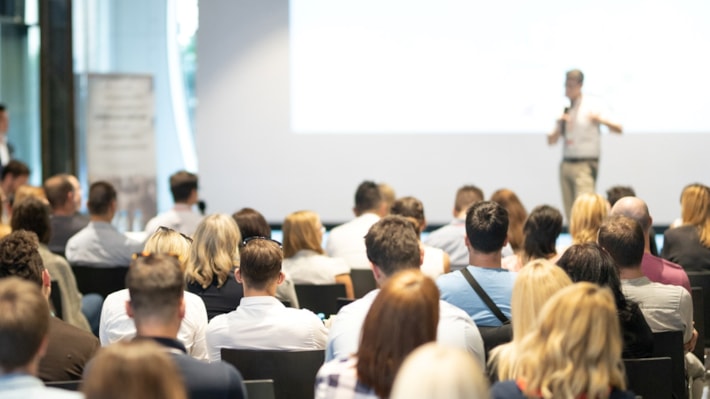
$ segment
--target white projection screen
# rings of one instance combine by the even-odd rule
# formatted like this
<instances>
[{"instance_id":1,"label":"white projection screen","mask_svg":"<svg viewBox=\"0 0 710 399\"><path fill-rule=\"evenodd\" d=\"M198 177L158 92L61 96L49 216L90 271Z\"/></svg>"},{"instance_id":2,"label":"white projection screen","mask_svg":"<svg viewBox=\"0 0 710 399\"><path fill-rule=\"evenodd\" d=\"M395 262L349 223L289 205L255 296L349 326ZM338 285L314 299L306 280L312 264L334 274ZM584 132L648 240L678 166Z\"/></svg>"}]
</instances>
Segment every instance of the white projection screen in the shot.
<instances>
[{"instance_id":1,"label":"white projection screen","mask_svg":"<svg viewBox=\"0 0 710 399\"><path fill-rule=\"evenodd\" d=\"M351 219L355 187L365 179L392 184L398 196L414 195L423 201L430 225L449 222L456 188L464 184L477 184L488 195L500 187L515 190L528 209L543 203L561 207L558 175L561 147L547 145L545 136L564 107L564 72L577 67L585 72L584 94L601 97L626 130L621 137L604 132L597 190L602 193L613 184L631 185L648 203L656 225L669 225L678 215L681 188L690 182L710 183L710 51L710 3L704 0L614 1L608 0L565 2L559 0L494 2L463 0L210 0L200 2L196 128L201 194L211 212L231 213L244 206L260 210L271 223L281 223L286 214L303 208L317 211L325 223L338 223Z\"/></svg>"}]
</instances>

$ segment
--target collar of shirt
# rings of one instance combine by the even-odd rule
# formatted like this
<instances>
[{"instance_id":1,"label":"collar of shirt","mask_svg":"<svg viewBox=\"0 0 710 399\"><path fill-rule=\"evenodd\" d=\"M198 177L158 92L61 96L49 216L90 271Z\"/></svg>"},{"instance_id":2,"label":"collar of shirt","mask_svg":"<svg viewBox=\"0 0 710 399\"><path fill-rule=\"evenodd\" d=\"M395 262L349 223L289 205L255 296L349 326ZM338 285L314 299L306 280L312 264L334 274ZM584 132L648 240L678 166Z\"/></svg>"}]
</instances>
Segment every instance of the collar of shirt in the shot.
<instances>
[{"instance_id":1,"label":"collar of shirt","mask_svg":"<svg viewBox=\"0 0 710 399\"><path fill-rule=\"evenodd\" d=\"M171 352L180 353L186 354L187 352L186 347L180 342L174 339L163 337L155 337L142 336L134 338L137 340L152 340L164 347L168 348Z\"/></svg>"},{"instance_id":2,"label":"collar of shirt","mask_svg":"<svg viewBox=\"0 0 710 399\"><path fill-rule=\"evenodd\" d=\"M241 298L240 303L240 307L245 305L250 306L254 306L273 307L271 306L285 307L278 299L272 296L254 296L246 297L246 296Z\"/></svg>"}]
</instances>

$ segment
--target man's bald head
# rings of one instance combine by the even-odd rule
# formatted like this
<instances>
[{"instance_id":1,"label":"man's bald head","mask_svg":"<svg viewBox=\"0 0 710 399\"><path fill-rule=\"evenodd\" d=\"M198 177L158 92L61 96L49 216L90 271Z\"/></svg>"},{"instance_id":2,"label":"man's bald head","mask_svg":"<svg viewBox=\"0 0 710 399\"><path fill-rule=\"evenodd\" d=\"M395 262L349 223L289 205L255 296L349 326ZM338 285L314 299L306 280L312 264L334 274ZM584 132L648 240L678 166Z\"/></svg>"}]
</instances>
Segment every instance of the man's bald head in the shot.
<instances>
[{"instance_id":1,"label":"man's bald head","mask_svg":"<svg viewBox=\"0 0 710 399\"><path fill-rule=\"evenodd\" d=\"M636 197L627 196L618 200L611 209L610 216L622 215L633 219L639 223L644 232L648 232L652 222L647 204L642 200Z\"/></svg>"}]
</instances>

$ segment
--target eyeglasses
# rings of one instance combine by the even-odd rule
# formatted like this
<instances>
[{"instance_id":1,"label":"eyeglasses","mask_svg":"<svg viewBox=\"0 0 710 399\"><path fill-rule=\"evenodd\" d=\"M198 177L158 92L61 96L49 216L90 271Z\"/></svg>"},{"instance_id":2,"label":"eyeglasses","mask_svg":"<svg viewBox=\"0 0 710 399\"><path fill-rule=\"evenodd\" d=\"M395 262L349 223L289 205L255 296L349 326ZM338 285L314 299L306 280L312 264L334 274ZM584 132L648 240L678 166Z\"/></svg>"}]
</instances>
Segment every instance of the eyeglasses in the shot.
<instances>
[{"instance_id":1,"label":"eyeglasses","mask_svg":"<svg viewBox=\"0 0 710 399\"><path fill-rule=\"evenodd\" d=\"M140 258L150 258L148 259L155 257L156 255L160 255L172 257L178 260L178 262L182 262L182 258L180 255L173 253L159 253L144 251L140 252L137 252L132 254L132 260L136 260Z\"/></svg>"},{"instance_id":2,"label":"eyeglasses","mask_svg":"<svg viewBox=\"0 0 710 399\"><path fill-rule=\"evenodd\" d=\"M193 239L189 236L186 235L171 228L165 226L162 226L158 227L157 231L164 232L172 232L180 234L184 239L191 243L193 242Z\"/></svg>"},{"instance_id":3,"label":"eyeglasses","mask_svg":"<svg viewBox=\"0 0 710 399\"><path fill-rule=\"evenodd\" d=\"M257 240L264 240L272 242L276 244L281 248L282 248L282 243L280 242L267 237L259 236L252 236L244 239L241 243L242 247L246 246L249 242Z\"/></svg>"}]
</instances>

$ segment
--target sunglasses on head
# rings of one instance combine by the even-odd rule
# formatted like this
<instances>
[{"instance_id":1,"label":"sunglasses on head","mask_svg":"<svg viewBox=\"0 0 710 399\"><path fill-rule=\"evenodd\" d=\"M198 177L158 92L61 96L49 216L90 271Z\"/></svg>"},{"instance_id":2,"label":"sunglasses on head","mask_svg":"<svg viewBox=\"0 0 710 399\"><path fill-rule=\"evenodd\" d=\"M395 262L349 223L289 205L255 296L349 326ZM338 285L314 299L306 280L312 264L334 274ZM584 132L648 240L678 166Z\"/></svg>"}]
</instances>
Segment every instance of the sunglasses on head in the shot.
<instances>
[{"instance_id":1,"label":"sunglasses on head","mask_svg":"<svg viewBox=\"0 0 710 399\"><path fill-rule=\"evenodd\" d=\"M259 236L252 236L246 238L242 240L241 245L243 247L247 245L250 242L257 240L264 240L272 242L276 244L281 248L282 248L282 243L280 242L267 237Z\"/></svg>"}]
</instances>

